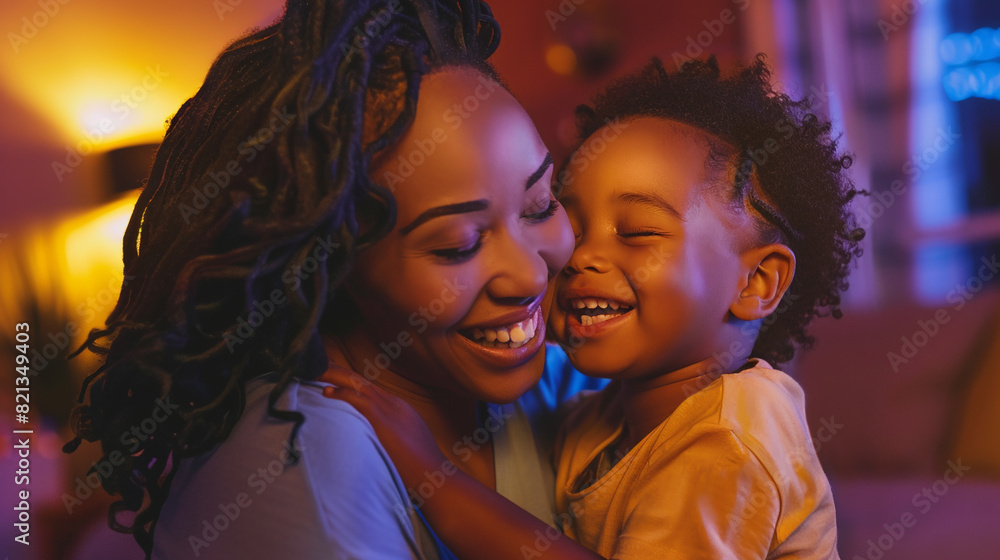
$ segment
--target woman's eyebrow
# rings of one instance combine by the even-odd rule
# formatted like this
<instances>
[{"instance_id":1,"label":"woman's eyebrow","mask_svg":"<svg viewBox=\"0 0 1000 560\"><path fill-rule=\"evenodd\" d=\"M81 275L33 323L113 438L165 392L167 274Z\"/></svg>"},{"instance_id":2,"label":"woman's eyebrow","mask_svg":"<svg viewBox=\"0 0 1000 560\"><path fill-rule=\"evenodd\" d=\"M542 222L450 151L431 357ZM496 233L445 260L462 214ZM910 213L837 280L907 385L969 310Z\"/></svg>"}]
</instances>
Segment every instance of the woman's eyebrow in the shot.
<instances>
[{"instance_id":1,"label":"woman's eyebrow","mask_svg":"<svg viewBox=\"0 0 1000 560\"><path fill-rule=\"evenodd\" d=\"M667 213L673 216L680 221L687 222L681 214L673 205L659 195L652 193L644 193L626 192L618 195L618 200L628 203L637 204L650 207Z\"/></svg>"},{"instance_id":2,"label":"woman's eyebrow","mask_svg":"<svg viewBox=\"0 0 1000 560\"><path fill-rule=\"evenodd\" d=\"M400 234L405 236L417 227L432 219L448 215L473 212L485 210L489 207L489 202L485 199L479 199L477 200L434 207L423 212L408 225L400 229Z\"/></svg>"},{"instance_id":3,"label":"woman's eyebrow","mask_svg":"<svg viewBox=\"0 0 1000 560\"><path fill-rule=\"evenodd\" d=\"M547 153L540 167L527 179L525 189L528 190L542 177L549 167L553 165L553 160L550 153Z\"/></svg>"}]
</instances>

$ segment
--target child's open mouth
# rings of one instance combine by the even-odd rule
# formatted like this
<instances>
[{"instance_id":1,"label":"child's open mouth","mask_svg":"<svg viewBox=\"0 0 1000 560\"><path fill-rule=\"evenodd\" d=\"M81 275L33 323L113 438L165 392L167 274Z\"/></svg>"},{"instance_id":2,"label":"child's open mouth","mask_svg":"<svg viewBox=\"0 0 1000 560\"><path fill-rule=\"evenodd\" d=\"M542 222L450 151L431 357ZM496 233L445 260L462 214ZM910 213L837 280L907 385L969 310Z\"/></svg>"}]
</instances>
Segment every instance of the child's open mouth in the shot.
<instances>
[{"instance_id":1,"label":"child's open mouth","mask_svg":"<svg viewBox=\"0 0 1000 560\"><path fill-rule=\"evenodd\" d=\"M575 316L581 325L586 326L590 326L619 317L631 311L633 307L623 303L611 300L600 298L589 298L574 298L569 300L569 304L572 309L571 313Z\"/></svg>"}]
</instances>

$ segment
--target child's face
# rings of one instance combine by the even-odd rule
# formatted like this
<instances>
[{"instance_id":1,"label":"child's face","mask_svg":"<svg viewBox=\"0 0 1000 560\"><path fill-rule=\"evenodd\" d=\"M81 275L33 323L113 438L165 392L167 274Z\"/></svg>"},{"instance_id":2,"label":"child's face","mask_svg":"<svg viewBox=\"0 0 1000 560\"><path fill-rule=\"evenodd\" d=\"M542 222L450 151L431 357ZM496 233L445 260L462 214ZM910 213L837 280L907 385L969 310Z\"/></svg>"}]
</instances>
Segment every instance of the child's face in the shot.
<instances>
[{"instance_id":1,"label":"child's face","mask_svg":"<svg viewBox=\"0 0 1000 560\"><path fill-rule=\"evenodd\" d=\"M701 130L668 120L649 117L629 121L616 139L597 131L570 165L571 175L562 197L576 236L576 248L566 268L555 280L556 296L549 322L553 333L568 352L577 368L590 375L613 378L631 378L670 372L708 359L727 348L734 325L729 310L746 282L747 264L741 261L741 249L753 228L750 218L729 209L708 183L711 171L706 168L708 146Z\"/></svg>"}]
</instances>

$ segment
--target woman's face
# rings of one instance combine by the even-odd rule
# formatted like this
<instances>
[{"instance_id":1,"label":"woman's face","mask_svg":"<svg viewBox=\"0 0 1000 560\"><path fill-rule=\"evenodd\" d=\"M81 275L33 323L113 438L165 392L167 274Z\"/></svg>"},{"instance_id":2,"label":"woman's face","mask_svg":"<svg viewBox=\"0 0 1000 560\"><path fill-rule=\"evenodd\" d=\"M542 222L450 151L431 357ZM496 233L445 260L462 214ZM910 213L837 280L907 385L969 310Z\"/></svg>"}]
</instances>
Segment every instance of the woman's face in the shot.
<instances>
[{"instance_id":1,"label":"woman's face","mask_svg":"<svg viewBox=\"0 0 1000 560\"><path fill-rule=\"evenodd\" d=\"M398 215L393 231L360 254L347 286L363 317L353 337L366 336L375 355L353 366L369 371L384 367L422 385L496 403L514 401L539 380L544 364L544 323L542 303L549 280L560 271L573 250L573 236L566 215L551 193L552 161L529 116L505 89L473 69L454 67L423 77L415 121L401 142L389 152L381 154L371 176L394 192Z\"/></svg>"}]
</instances>

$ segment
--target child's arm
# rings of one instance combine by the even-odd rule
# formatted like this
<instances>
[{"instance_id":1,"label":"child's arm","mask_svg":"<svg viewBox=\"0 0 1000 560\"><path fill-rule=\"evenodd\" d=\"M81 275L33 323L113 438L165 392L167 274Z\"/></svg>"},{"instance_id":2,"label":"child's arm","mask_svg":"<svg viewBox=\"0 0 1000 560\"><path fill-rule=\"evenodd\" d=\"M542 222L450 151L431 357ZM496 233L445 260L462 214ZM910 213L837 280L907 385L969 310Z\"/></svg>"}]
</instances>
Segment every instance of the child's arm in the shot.
<instances>
[{"instance_id":1,"label":"child's arm","mask_svg":"<svg viewBox=\"0 0 1000 560\"><path fill-rule=\"evenodd\" d=\"M421 510L441 539L460 558L491 560L506 560L524 557L524 551L533 549L537 540L552 532L551 527L457 468L443 456L427 426L419 415L409 404L373 385L361 376L348 370L331 366L322 379L337 385L324 389L324 395L348 402L369 420L407 487L416 488L427 481L425 474L435 472L446 475L446 481L429 496ZM562 534L548 542L543 557L554 560L597 559L603 558Z\"/></svg>"}]
</instances>

